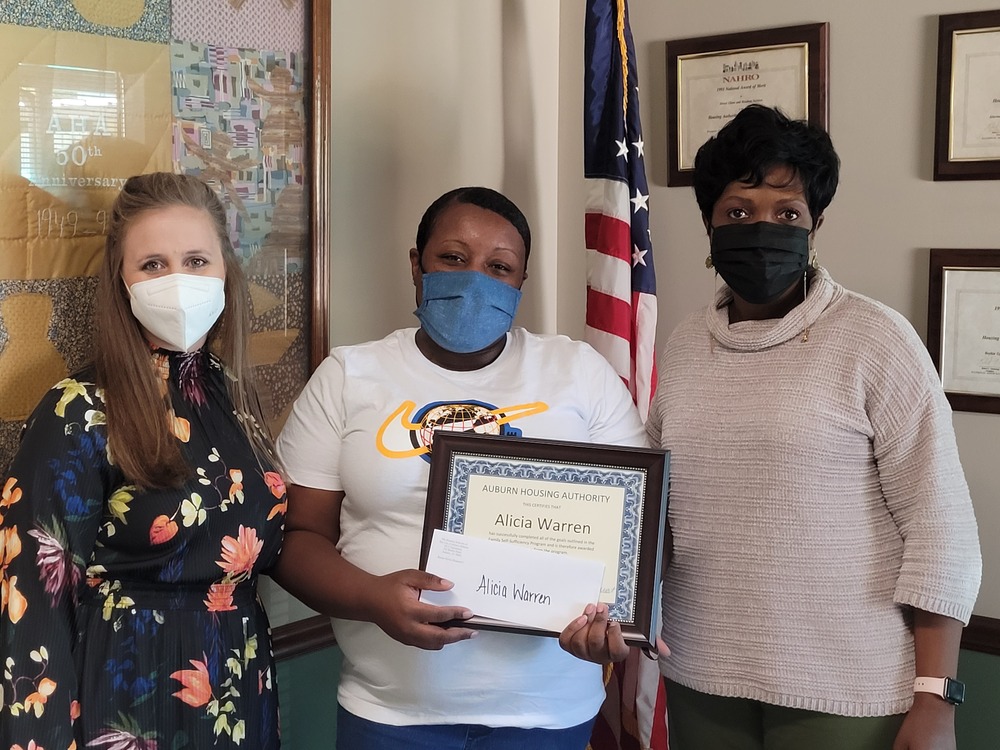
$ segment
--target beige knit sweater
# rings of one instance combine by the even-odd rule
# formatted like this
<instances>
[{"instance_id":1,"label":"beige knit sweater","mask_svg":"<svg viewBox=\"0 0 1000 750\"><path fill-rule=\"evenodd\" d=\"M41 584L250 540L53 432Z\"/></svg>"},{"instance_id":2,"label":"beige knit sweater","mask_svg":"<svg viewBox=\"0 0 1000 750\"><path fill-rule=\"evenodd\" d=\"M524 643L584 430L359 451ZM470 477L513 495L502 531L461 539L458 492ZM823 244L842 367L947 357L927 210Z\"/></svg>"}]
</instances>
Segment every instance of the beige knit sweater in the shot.
<instances>
[{"instance_id":1,"label":"beige knit sweater","mask_svg":"<svg viewBox=\"0 0 1000 750\"><path fill-rule=\"evenodd\" d=\"M953 433L950 409L924 345L904 317L877 302L846 290L820 268L804 302L782 319L728 324L729 289L724 287L712 306L687 318L671 335L661 362L659 388L648 424L651 442L671 450L669 517L675 551L664 585L664 638L672 650L660 665L666 677L699 691L848 716L876 716L905 712L911 704L914 661L908 611L912 606L968 622L980 585L981 561L976 524Z\"/></svg>"}]
</instances>

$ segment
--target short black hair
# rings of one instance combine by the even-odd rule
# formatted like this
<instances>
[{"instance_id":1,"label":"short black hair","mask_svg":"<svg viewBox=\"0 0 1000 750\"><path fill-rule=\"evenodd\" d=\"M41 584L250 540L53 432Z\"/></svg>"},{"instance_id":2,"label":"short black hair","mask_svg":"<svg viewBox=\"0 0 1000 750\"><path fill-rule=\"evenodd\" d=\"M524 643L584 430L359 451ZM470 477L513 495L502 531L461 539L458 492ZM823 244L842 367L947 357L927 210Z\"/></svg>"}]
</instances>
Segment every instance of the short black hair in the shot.
<instances>
[{"instance_id":1,"label":"short black hair","mask_svg":"<svg viewBox=\"0 0 1000 750\"><path fill-rule=\"evenodd\" d=\"M471 204L493 212L505 219L514 227L521 237L525 248L525 264L527 264L531 246L531 235L527 219L518 207L504 195L492 189L484 187L461 187L446 192L434 201L425 211L418 226L416 237L416 250L421 257L438 219L445 209L453 204Z\"/></svg>"},{"instance_id":2,"label":"short black hair","mask_svg":"<svg viewBox=\"0 0 1000 750\"><path fill-rule=\"evenodd\" d=\"M710 225L714 206L728 185L738 181L755 187L761 185L768 172L776 167L787 166L801 182L814 226L833 198L838 185L840 161L827 131L809 122L790 119L778 109L752 104L743 109L713 137L700 147L695 157L693 182L696 198L706 225Z\"/></svg>"}]
</instances>

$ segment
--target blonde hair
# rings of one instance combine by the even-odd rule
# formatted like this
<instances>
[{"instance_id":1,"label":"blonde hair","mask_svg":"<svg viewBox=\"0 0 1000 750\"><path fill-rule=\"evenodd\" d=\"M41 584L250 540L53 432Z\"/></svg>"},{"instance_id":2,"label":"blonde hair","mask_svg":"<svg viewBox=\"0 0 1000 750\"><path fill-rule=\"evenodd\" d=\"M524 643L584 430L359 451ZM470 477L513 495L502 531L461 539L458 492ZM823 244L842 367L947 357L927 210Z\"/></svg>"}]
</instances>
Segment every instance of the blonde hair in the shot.
<instances>
[{"instance_id":1,"label":"blonde hair","mask_svg":"<svg viewBox=\"0 0 1000 750\"><path fill-rule=\"evenodd\" d=\"M95 347L94 362L97 385L104 389L110 455L129 480L142 488L162 488L180 485L192 472L168 426L167 405L162 401L147 342L138 321L131 312L129 294L122 277L124 239L133 223L146 211L172 206L185 206L204 211L213 223L222 251L226 273L224 285L226 302L224 310L209 333L206 344L217 354L227 371L227 386L235 411L258 461L279 465L257 395L253 369L248 356L250 325L248 283L228 236L225 209L213 190L203 181L193 176L160 172L129 177L113 204L102 265L100 270L95 309Z\"/></svg>"}]
</instances>

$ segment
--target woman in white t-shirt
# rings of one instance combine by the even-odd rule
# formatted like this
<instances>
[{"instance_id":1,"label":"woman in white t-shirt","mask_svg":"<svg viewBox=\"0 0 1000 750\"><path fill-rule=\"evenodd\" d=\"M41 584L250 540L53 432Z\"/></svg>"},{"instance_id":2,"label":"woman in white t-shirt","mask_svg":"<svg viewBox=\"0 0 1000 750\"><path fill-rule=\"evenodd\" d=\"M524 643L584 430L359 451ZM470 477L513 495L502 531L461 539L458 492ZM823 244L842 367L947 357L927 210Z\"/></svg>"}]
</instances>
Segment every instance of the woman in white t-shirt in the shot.
<instances>
[{"instance_id":1,"label":"woman in white t-shirt","mask_svg":"<svg viewBox=\"0 0 1000 750\"><path fill-rule=\"evenodd\" d=\"M426 210L409 254L421 327L396 331L380 341L334 349L318 369L297 401L278 443L291 483L284 546L275 577L311 607L334 616L334 630L345 657L339 686L338 749L449 748L583 750L604 695L600 664L623 659L628 651L617 623L609 622L606 604L591 605L555 639L439 625L472 614L461 607L436 607L418 601L420 590L446 591L451 583L417 569L433 430L489 422L502 434L625 445L644 445L644 429L624 385L604 359L587 345L561 336L540 336L511 326L526 275L531 236L525 217L510 200L488 188L461 188L442 195Z\"/></svg>"}]
</instances>

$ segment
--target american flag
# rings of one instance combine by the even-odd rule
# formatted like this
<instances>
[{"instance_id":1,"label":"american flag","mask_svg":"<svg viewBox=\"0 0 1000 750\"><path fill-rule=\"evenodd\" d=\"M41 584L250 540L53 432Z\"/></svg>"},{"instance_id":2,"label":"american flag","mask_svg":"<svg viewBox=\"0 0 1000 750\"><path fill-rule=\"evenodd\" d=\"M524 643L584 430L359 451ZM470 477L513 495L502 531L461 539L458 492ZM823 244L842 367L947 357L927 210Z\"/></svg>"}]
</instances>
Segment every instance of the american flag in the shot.
<instances>
[{"instance_id":1,"label":"american flag","mask_svg":"<svg viewBox=\"0 0 1000 750\"><path fill-rule=\"evenodd\" d=\"M586 244L588 259L588 283L585 339L607 358L629 388L644 420L647 414L656 381L654 346L657 313L654 264L649 229L648 195L639 112L636 65L625 0L588 0L585 43L586 62L584 116L585 154L585 176L591 185L586 214Z\"/></svg>"},{"instance_id":2,"label":"american flag","mask_svg":"<svg viewBox=\"0 0 1000 750\"><path fill-rule=\"evenodd\" d=\"M584 105L585 177L591 185L586 212L586 244L588 260L586 340L607 358L628 387L644 421L656 386L655 333L657 314L654 266L648 216L648 190L644 168L635 56L625 0L587 0L585 39L585 100ZM667 750L665 693L656 662L647 659L634 649L625 662L615 665L608 675L607 698L595 724L591 742L593 750Z\"/></svg>"}]
</instances>

